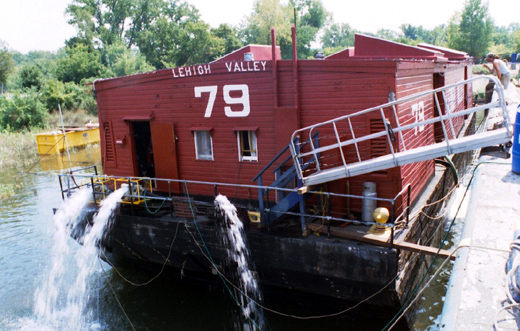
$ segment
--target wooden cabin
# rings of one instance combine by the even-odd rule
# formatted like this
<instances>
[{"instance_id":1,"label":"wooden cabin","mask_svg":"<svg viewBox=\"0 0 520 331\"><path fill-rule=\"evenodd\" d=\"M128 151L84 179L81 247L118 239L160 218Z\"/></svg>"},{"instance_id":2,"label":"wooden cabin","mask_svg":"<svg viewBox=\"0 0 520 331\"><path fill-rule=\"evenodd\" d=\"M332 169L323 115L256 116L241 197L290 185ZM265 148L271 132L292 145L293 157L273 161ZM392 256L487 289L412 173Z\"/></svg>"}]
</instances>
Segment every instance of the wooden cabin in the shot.
<instances>
[{"instance_id":1,"label":"wooden cabin","mask_svg":"<svg viewBox=\"0 0 520 331\"><path fill-rule=\"evenodd\" d=\"M288 145L295 130L320 122L386 103L392 100L463 80L472 74L468 54L428 45L415 47L363 35L356 35L355 46L320 60L281 60L279 46L249 45L211 63L161 70L124 77L96 80L93 85L98 102L103 168L106 175L149 177L249 185L268 163ZM434 173L434 161L430 160L327 183L327 191L361 196L364 182L376 182L378 197L391 199L409 183L412 188L412 199L416 198ZM405 123L436 116L433 97L426 97L419 102L401 105L397 109L399 121ZM440 97L447 111L456 111L471 101L471 91L461 88L458 94ZM347 201L343 198L330 198L330 212L340 216L359 211L361 202ZM409 146L419 146L439 139L431 128L404 135L403 140ZM385 129L383 121L368 116L354 123L354 130L365 134ZM234 199L255 199L259 193L251 189L221 187L218 191ZM383 139L364 146L363 153L373 157L388 154L388 143ZM157 184L156 190L175 193L183 192L179 183ZM191 194L212 196L214 192L202 187L192 189ZM263 184L268 185L275 181L277 174L269 172L264 173ZM323 143L334 138L331 132L321 131L318 138ZM323 162L331 166L337 162L337 156L324 154ZM397 148L403 144L399 137L394 143ZM457 124L457 131L462 128L462 122ZM297 186L296 178L290 185Z\"/></svg>"}]
</instances>

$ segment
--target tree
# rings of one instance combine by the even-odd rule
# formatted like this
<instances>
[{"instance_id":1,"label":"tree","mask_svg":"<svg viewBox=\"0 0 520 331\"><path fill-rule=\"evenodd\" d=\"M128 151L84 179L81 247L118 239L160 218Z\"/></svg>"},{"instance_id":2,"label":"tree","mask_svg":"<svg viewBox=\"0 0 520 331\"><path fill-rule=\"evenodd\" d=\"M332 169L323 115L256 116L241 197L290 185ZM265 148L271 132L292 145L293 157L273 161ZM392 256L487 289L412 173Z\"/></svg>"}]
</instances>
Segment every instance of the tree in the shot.
<instances>
[{"instance_id":1,"label":"tree","mask_svg":"<svg viewBox=\"0 0 520 331\"><path fill-rule=\"evenodd\" d=\"M92 77L101 77L106 76L105 69L101 62L99 51L95 50L89 51L88 47L84 45L79 44L74 47L67 47L66 49L67 57L57 60L57 68L56 75L58 79L64 82L74 82L78 84L83 80Z\"/></svg>"},{"instance_id":2,"label":"tree","mask_svg":"<svg viewBox=\"0 0 520 331\"><path fill-rule=\"evenodd\" d=\"M223 54L218 55L223 55L228 54L244 46L239 38L237 29L233 28L226 24L222 24L217 28L211 29L210 31L212 35L221 39L224 41L224 47Z\"/></svg>"},{"instance_id":3,"label":"tree","mask_svg":"<svg viewBox=\"0 0 520 331\"><path fill-rule=\"evenodd\" d=\"M452 48L464 51L474 57L479 58L483 57L489 50L493 28L493 22L488 12L488 4L482 4L481 0L466 0L464 9L460 17L454 16L450 22L448 29L448 46Z\"/></svg>"},{"instance_id":4,"label":"tree","mask_svg":"<svg viewBox=\"0 0 520 331\"><path fill-rule=\"evenodd\" d=\"M354 42L356 30L352 29L350 25L345 23L336 23L325 29L323 35L321 39L323 48L333 48L340 47L344 48L354 46Z\"/></svg>"},{"instance_id":5,"label":"tree","mask_svg":"<svg viewBox=\"0 0 520 331\"><path fill-rule=\"evenodd\" d=\"M7 45L2 41L0 39L0 85L4 86L3 85L7 80L8 76L12 71L14 69L14 65L12 53L7 49Z\"/></svg>"},{"instance_id":6,"label":"tree","mask_svg":"<svg viewBox=\"0 0 520 331\"><path fill-rule=\"evenodd\" d=\"M275 28L277 41L280 46L282 54L282 58L292 58L292 44L291 27L293 24L293 18L296 18L297 41L298 53L299 58L307 58L312 54L311 43L315 40L318 33L328 19L329 15L324 8L321 0L291 0L288 5L284 5L278 0L257 0L254 5L253 11L242 25L240 31L245 44L271 44L271 28Z\"/></svg>"},{"instance_id":7,"label":"tree","mask_svg":"<svg viewBox=\"0 0 520 331\"><path fill-rule=\"evenodd\" d=\"M22 66L19 72L20 77L20 81L21 87L25 88L29 88L34 87L39 90L42 84L43 80L43 76L40 69L37 65L33 63L34 64L26 64Z\"/></svg>"},{"instance_id":8,"label":"tree","mask_svg":"<svg viewBox=\"0 0 520 331\"><path fill-rule=\"evenodd\" d=\"M121 41L105 47L102 52L101 57L107 68L107 74L110 76L123 76L155 70L156 68L147 63L145 57L136 49L128 49Z\"/></svg>"}]
</instances>

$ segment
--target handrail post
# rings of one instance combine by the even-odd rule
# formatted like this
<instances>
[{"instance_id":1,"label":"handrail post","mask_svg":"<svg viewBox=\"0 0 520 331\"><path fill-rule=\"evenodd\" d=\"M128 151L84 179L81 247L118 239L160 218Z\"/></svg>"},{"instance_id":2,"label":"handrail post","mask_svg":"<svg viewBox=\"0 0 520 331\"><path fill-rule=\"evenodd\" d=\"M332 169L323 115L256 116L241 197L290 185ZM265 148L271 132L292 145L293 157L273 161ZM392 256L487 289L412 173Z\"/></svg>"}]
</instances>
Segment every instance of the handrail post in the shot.
<instances>
[{"instance_id":1,"label":"handrail post","mask_svg":"<svg viewBox=\"0 0 520 331\"><path fill-rule=\"evenodd\" d=\"M94 204L97 204L96 195L95 190L93 177L89 178L91 179L92 195L93 195Z\"/></svg>"}]
</instances>

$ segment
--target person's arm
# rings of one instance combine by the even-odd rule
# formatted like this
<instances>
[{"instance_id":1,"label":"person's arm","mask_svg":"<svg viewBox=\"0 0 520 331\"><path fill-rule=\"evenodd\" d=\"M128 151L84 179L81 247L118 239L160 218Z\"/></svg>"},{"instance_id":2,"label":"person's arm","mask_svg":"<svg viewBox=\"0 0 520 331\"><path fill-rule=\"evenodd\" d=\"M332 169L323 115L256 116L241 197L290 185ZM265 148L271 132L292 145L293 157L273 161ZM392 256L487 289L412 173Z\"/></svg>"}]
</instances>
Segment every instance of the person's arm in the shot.
<instances>
[{"instance_id":1,"label":"person's arm","mask_svg":"<svg viewBox=\"0 0 520 331\"><path fill-rule=\"evenodd\" d=\"M493 62L493 66L495 73L496 71L497 77L500 81L501 79L502 74L500 68L500 67L499 63L500 64L498 60L494 60Z\"/></svg>"},{"instance_id":2,"label":"person's arm","mask_svg":"<svg viewBox=\"0 0 520 331\"><path fill-rule=\"evenodd\" d=\"M490 68L487 64L483 64L483 68L484 67L492 74L494 73L494 69Z\"/></svg>"}]
</instances>

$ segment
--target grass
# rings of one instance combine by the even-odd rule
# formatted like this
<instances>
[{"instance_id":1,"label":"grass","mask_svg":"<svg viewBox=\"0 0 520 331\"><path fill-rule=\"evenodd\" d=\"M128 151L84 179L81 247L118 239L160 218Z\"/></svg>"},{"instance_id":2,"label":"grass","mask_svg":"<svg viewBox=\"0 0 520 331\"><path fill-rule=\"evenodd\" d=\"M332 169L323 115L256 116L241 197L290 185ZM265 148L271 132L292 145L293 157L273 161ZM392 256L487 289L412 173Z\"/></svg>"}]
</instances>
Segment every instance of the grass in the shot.
<instances>
[{"instance_id":1,"label":"grass","mask_svg":"<svg viewBox=\"0 0 520 331\"><path fill-rule=\"evenodd\" d=\"M43 132L49 129L56 129L61 128L61 122L59 113L54 113L49 116L46 129L32 129L31 131L17 132L0 132L0 169L7 168L22 168L29 167L38 161L39 157L35 134ZM77 111L66 111L63 115L63 121L65 126L82 126L89 121L97 122L97 117L89 114L82 109Z\"/></svg>"},{"instance_id":2,"label":"grass","mask_svg":"<svg viewBox=\"0 0 520 331\"><path fill-rule=\"evenodd\" d=\"M1 142L0 147L0 168L21 168L30 166L38 160L38 154L36 140L33 132L18 132L14 133L8 132L0 132L0 139Z\"/></svg>"}]
</instances>

